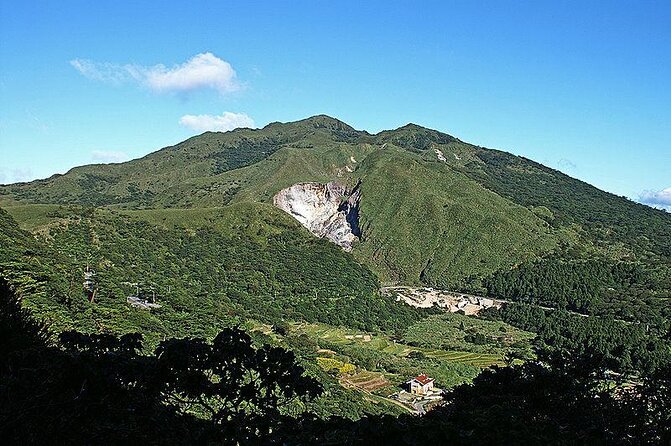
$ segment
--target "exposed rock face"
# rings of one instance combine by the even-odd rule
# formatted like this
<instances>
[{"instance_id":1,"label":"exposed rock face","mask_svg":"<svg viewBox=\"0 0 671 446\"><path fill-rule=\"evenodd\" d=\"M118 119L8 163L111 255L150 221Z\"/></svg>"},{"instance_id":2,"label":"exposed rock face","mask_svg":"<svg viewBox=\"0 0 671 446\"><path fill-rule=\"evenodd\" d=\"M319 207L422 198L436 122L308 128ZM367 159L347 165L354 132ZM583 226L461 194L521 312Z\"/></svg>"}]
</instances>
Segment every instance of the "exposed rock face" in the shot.
<instances>
[{"instance_id":1,"label":"exposed rock face","mask_svg":"<svg viewBox=\"0 0 671 446\"><path fill-rule=\"evenodd\" d=\"M334 182L330 182L326 184L314 183L299 183L282 190L275 195L273 199L274 205L287 212L318 237L325 238L340 246L346 251L351 251L353 242L359 239L360 233L358 222L358 211L360 195L359 183L353 190L349 191L344 185Z\"/></svg>"}]
</instances>

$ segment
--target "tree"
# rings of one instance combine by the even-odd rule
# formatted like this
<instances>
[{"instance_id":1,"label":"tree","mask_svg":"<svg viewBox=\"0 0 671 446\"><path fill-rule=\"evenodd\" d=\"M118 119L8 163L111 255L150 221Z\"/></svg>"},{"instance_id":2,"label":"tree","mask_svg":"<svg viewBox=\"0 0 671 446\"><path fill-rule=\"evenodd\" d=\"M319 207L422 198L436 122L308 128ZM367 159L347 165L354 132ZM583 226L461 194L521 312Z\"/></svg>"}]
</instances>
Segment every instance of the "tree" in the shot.
<instances>
[{"instance_id":1,"label":"tree","mask_svg":"<svg viewBox=\"0 0 671 446\"><path fill-rule=\"evenodd\" d=\"M201 339L172 339L162 342L152 355L142 355L142 335L130 334L119 337L109 334L85 334L74 331L60 333L58 346L50 345L46 329L22 309L13 289L0 277L0 423L0 436L5 444L73 444L160 443L165 444L282 442L299 424L298 415L304 411L304 403L320 394L322 389L315 379L307 377L292 352L266 345L256 348L248 334L237 328L223 330L211 343Z\"/></svg>"},{"instance_id":2,"label":"tree","mask_svg":"<svg viewBox=\"0 0 671 446\"><path fill-rule=\"evenodd\" d=\"M253 346L249 335L238 329L224 329L210 344L202 339L174 339L161 343L156 351L156 384L167 402L180 413L205 413L214 425L219 426L223 441L238 441L277 437L277 430L287 421L286 417L298 413L304 403L320 394L323 387L313 378L304 376L304 369L298 365L294 353L281 348L264 345L258 349Z\"/></svg>"}]
</instances>

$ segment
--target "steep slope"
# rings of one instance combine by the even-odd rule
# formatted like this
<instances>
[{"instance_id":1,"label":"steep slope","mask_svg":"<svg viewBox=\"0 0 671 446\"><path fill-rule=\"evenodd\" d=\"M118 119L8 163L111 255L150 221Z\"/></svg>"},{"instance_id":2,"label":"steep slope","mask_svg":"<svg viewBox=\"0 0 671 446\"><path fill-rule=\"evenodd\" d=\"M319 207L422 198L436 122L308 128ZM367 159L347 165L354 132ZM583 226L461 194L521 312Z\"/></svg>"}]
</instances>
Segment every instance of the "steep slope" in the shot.
<instances>
[{"instance_id":1,"label":"steep slope","mask_svg":"<svg viewBox=\"0 0 671 446\"><path fill-rule=\"evenodd\" d=\"M552 249L557 242L548 225L526 208L516 205L481 187L475 182L439 161L423 161L413 154L401 151L381 150L362 161L359 173L365 178L362 182L361 218L362 242L355 253L360 259L369 258L374 260L374 269L384 281L408 283L417 282L451 288L461 286L462 280L471 275L481 275L537 256Z\"/></svg>"},{"instance_id":2,"label":"steep slope","mask_svg":"<svg viewBox=\"0 0 671 446\"><path fill-rule=\"evenodd\" d=\"M671 256L671 214L642 205L600 190L595 187L530 160L503 152L481 148L477 148L475 154L477 159L466 164L463 169L464 173L500 195L526 207L544 207L552 211L544 217L553 227L563 227L575 224L580 225L588 232L590 237L603 242L620 244L634 252L645 252Z\"/></svg>"}]
</instances>

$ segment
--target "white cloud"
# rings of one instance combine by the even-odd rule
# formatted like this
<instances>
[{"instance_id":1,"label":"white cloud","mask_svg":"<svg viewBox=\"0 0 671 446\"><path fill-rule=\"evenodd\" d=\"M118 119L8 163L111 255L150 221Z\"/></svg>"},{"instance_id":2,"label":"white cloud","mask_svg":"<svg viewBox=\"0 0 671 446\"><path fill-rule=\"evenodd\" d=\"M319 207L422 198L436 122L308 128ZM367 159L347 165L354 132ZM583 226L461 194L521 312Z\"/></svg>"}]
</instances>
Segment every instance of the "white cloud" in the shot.
<instances>
[{"instance_id":1,"label":"white cloud","mask_svg":"<svg viewBox=\"0 0 671 446\"><path fill-rule=\"evenodd\" d=\"M124 152L116 151L95 150L91 152L91 160L95 162L104 163L117 163L127 161L130 157Z\"/></svg>"},{"instance_id":2,"label":"white cloud","mask_svg":"<svg viewBox=\"0 0 671 446\"><path fill-rule=\"evenodd\" d=\"M224 112L221 116L205 115L186 115L181 117L179 121L180 124L194 130L202 132L207 131L229 131L239 127L254 128L255 126L253 119L246 114L242 113Z\"/></svg>"},{"instance_id":3,"label":"white cloud","mask_svg":"<svg viewBox=\"0 0 671 446\"><path fill-rule=\"evenodd\" d=\"M189 91L204 88L211 88L223 93L238 91L241 87L236 78L236 73L229 63L218 58L211 53L203 53L195 56L184 64L168 69L160 64L144 72L146 81L150 88L159 91Z\"/></svg>"},{"instance_id":4,"label":"white cloud","mask_svg":"<svg viewBox=\"0 0 671 446\"><path fill-rule=\"evenodd\" d=\"M161 92L172 92L185 93L202 89L213 89L223 94L237 91L242 89L243 85L239 82L235 71L229 63L208 52L196 55L183 64L169 68L161 64L149 67L138 65L123 65L107 63L100 63L82 59L75 59L70 61L71 65L84 76L90 79L115 84L134 81L154 91Z\"/></svg>"},{"instance_id":5,"label":"white cloud","mask_svg":"<svg viewBox=\"0 0 671 446\"><path fill-rule=\"evenodd\" d=\"M119 84L132 79L127 67L109 63L98 63L82 59L70 60L71 65L84 76L90 79L115 84Z\"/></svg>"},{"instance_id":6,"label":"white cloud","mask_svg":"<svg viewBox=\"0 0 671 446\"><path fill-rule=\"evenodd\" d=\"M671 212L671 187L658 191L653 191L647 190L642 192L639 196L639 201L644 204L661 209L663 209Z\"/></svg>"}]
</instances>

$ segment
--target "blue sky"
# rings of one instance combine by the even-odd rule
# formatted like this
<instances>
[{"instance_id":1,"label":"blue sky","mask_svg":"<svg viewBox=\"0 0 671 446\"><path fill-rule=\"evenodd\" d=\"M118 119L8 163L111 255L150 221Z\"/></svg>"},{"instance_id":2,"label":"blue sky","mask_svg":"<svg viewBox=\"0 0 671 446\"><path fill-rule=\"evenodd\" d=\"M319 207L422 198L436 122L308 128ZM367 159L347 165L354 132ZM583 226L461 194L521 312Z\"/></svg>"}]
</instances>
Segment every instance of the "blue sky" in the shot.
<instances>
[{"instance_id":1,"label":"blue sky","mask_svg":"<svg viewBox=\"0 0 671 446\"><path fill-rule=\"evenodd\" d=\"M372 133L412 122L452 134L469 142L526 156L617 194L671 207L671 2L535 1L346 2L318 1L233 2L221 1L16 1L0 0L0 183L32 179L64 172L75 165L135 158L208 129L224 129L239 125L262 126L273 121L292 121L324 112Z\"/></svg>"}]
</instances>

